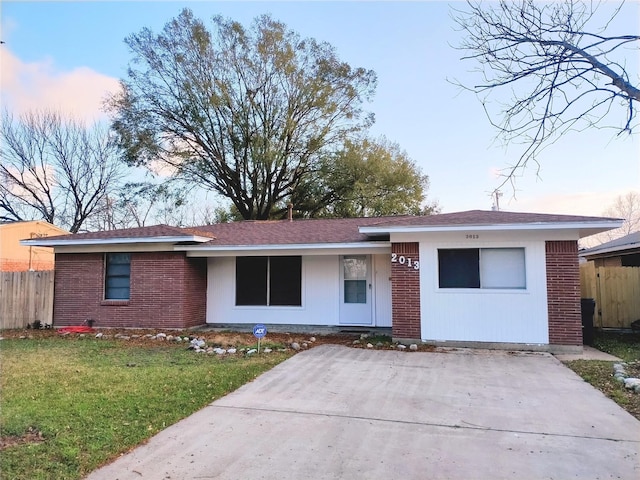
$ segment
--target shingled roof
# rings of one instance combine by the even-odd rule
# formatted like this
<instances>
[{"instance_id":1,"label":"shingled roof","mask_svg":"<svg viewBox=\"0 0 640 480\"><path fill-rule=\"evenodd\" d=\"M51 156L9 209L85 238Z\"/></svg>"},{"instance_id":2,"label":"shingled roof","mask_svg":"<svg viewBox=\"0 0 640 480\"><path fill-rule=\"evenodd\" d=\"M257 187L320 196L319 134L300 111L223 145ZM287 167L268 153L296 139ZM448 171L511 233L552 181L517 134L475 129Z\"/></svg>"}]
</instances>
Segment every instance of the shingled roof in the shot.
<instances>
[{"instance_id":1,"label":"shingled roof","mask_svg":"<svg viewBox=\"0 0 640 480\"><path fill-rule=\"evenodd\" d=\"M151 239L159 240L166 238L176 243L197 241L200 247L231 246L324 244L339 244L365 242L383 238L391 231L404 228L412 229L421 227L432 229L451 227L459 227L548 225L552 227L558 225L581 226L593 224L606 225L602 230L615 227L616 219L597 217L473 210L462 212L425 216L402 216L332 219L306 219L267 221L243 221L202 226L193 228L182 228L163 225L128 229L83 233L72 235L49 237L36 243L75 244L104 242L113 243L121 239L125 243L145 242Z\"/></svg>"},{"instance_id":2,"label":"shingled roof","mask_svg":"<svg viewBox=\"0 0 640 480\"><path fill-rule=\"evenodd\" d=\"M472 210L467 211L427 216L395 217L379 222L376 226L452 226L456 225L473 226L489 225L526 224L532 225L537 224L572 223L599 222L608 222L616 219L601 217L566 215L512 212L502 211L495 211Z\"/></svg>"}]
</instances>

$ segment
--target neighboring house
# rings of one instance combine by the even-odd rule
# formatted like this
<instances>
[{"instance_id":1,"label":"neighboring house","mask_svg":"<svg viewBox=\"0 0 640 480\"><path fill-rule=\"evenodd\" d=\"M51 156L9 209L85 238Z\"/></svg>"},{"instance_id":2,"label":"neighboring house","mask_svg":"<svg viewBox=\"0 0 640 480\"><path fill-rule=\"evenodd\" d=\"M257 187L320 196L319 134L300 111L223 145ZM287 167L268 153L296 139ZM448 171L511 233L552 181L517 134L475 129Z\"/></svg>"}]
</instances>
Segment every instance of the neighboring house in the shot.
<instances>
[{"instance_id":1,"label":"neighboring house","mask_svg":"<svg viewBox=\"0 0 640 480\"><path fill-rule=\"evenodd\" d=\"M54 270L54 253L52 248L46 247L20 245L20 239L37 239L67 234L70 233L45 221L21 221L17 222L0 223L0 271Z\"/></svg>"},{"instance_id":2,"label":"neighboring house","mask_svg":"<svg viewBox=\"0 0 640 480\"><path fill-rule=\"evenodd\" d=\"M595 267L623 266L628 267L640 267L640 232L635 232L622 237L602 244L595 247L579 251L580 257L594 262Z\"/></svg>"},{"instance_id":3,"label":"neighboring house","mask_svg":"<svg viewBox=\"0 0 640 480\"><path fill-rule=\"evenodd\" d=\"M495 344L511 348L580 351L582 347L577 239L621 226L621 221L609 218L482 211L469 211L432 216L235 222L188 229L160 226L73 235L24 241L28 245L54 247L56 255L54 325L77 325L90 318L100 327L187 328L207 323L211 325L264 324L358 327L391 327L394 339L488 346Z\"/></svg>"}]
</instances>

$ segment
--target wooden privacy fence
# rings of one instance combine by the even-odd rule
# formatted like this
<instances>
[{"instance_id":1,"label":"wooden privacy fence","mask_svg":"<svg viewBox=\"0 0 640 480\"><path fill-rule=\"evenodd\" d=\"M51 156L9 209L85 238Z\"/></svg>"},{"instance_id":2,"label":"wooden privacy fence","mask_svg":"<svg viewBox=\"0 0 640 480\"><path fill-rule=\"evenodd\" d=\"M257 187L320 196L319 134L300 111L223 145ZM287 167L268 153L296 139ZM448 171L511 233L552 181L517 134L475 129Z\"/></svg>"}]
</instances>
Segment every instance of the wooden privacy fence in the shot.
<instances>
[{"instance_id":1,"label":"wooden privacy fence","mask_svg":"<svg viewBox=\"0 0 640 480\"><path fill-rule=\"evenodd\" d=\"M630 328L631 322L640 319L640 267L595 267L593 262L588 262L580 266L581 292L581 298L593 298L596 302L596 312L594 318L594 326L601 328Z\"/></svg>"},{"instance_id":2,"label":"wooden privacy fence","mask_svg":"<svg viewBox=\"0 0 640 480\"><path fill-rule=\"evenodd\" d=\"M17 328L23 328L28 324L38 320L43 323L52 324L53 314L54 270L44 271L0 272L0 329Z\"/></svg>"}]
</instances>

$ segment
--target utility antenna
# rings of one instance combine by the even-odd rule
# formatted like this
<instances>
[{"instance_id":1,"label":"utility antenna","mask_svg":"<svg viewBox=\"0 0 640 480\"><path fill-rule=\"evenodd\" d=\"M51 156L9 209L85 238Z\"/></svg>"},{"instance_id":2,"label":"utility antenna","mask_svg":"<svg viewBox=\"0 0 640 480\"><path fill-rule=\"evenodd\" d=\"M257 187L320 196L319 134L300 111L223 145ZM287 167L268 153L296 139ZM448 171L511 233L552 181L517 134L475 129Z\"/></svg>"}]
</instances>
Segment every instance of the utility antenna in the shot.
<instances>
[{"instance_id":1,"label":"utility antenna","mask_svg":"<svg viewBox=\"0 0 640 480\"><path fill-rule=\"evenodd\" d=\"M493 200L493 204L492 209L494 211L500 211L499 198L503 195L501 191L497 189L492 192L491 196Z\"/></svg>"}]
</instances>

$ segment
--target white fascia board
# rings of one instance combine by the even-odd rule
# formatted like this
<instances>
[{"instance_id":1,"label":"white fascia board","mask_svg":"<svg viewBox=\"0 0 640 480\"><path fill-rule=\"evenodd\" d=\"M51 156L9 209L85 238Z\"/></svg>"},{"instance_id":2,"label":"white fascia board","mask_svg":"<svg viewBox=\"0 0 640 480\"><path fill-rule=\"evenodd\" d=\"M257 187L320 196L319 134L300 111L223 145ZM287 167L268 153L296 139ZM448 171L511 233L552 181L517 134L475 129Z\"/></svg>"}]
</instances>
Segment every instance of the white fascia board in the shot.
<instances>
[{"instance_id":1,"label":"white fascia board","mask_svg":"<svg viewBox=\"0 0 640 480\"><path fill-rule=\"evenodd\" d=\"M173 237L167 236L161 237L143 237L121 238L97 239L71 239L67 240L61 239L54 240L38 239L29 239L20 241L20 245L31 246L55 247L64 246L84 246L103 245L126 244L143 244L166 243L193 242L205 243L213 239L209 237L193 236L177 236Z\"/></svg>"},{"instance_id":2,"label":"white fascia board","mask_svg":"<svg viewBox=\"0 0 640 480\"><path fill-rule=\"evenodd\" d=\"M280 254L298 254L303 253L309 255L338 254L342 251L365 253L381 253L385 251L390 252L391 246L391 242L383 242L328 243L312 244L283 244L251 245L225 245L221 246L207 245L175 246L174 251L186 251L188 256L236 256L237 254L252 255L268 254L272 252Z\"/></svg>"},{"instance_id":3,"label":"white fascia board","mask_svg":"<svg viewBox=\"0 0 640 480\"><path fill-rule=\"evenodd\" d=\"M640 243L635 242L637 243L633 243L606 248L591 251L579 252L579 256L583 257L587 257L596 256L607 253L620 253L620 255L625 254L625 251L628 250L640 248ZM592 248L597 248L596 246Z\"/></svg>"},{"instance_id":4,"label":"white fascia board","mask_svg":"<svg viewBox=\"0 0 640 480\"><path fill-rule=\"evenodd\" d=\"M623 222L620 220L613 221L591 222L584 222L578 223L574 222L532 223L502 224L477 225L471 224L462 225L416 226L393 226L389 227L373 226L360 227L359 232L363 234L418 233L441 232L470 231L489 231L542 230L579 230L582 237L621 227Z\"/></svg>"}]
</instances>

